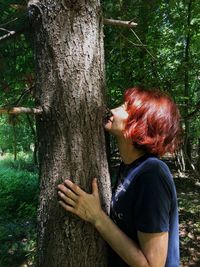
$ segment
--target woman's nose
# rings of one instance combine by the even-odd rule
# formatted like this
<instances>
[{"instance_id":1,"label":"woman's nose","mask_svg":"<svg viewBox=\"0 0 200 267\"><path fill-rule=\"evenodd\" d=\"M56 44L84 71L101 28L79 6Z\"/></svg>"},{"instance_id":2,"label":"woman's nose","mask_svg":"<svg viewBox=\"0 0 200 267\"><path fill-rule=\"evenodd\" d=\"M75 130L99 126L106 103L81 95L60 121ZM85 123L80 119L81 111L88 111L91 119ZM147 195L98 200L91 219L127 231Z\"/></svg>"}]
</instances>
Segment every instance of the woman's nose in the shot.
<instances>
[{"instance_id":1,"label":"woman's nose","mask_svg":"<svg viewBox=\"0 0 200 267\"><path fill-rule=\"evenodd\" d=\"M118 107L113 108L115 109L111 109L111 111L113 114L114 115L119 109L120 111L120 106Z\"/></svg>"},{"instance_id":2,"label":"woman's nose","mask_svg":"<svg viewBox=\"0 0 200 267\"><path fill-rule=\"evenodd\" d=\"M113 115L114 115L116 108L110 110Z\"/></svg>"}]
</instances>

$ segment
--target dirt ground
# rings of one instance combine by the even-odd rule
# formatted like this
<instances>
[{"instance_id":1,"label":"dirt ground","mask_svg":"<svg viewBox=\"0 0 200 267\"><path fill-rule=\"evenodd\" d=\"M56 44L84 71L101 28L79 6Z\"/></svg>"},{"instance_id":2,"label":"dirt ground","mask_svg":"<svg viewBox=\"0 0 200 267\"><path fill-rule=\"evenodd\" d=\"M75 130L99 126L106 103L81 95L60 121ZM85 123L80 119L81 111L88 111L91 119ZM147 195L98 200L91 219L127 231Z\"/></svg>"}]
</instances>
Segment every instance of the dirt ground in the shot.
<instances>
[{"instance_id":1,"label":"dirt ground","mask_svg":"<svg viewBox=\"0 0 200 267\"><path fill-rule=\"evenodd\" d=\"M178 201L179 205L179 211L180 233L180 243L181 263L180 267L187 267L191 266L200 267L200 186L190 179L190 177L182 178L174 178L177 190Z\"/></svg>"}]
</instances>

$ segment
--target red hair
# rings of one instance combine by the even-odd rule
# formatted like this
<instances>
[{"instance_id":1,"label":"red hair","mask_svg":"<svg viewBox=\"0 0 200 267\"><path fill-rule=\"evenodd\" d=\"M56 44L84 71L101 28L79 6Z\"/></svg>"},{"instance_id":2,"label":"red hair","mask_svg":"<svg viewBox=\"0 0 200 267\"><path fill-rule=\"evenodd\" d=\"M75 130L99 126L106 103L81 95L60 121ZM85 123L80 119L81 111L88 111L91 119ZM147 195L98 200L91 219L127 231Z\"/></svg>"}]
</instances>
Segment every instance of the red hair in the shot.
<instances>
[{"instance_id":1,"label":"red hair","mask_svg":"<svg viewBox=\"0 0 200 267\"><path fill-rule=\"evenodd\" d=\"M133 139L133 144L135 147L144 149L146 152L151 153L158 156L162 156L167 152L174 153L181 141L182 129L180 125L180 114L178 109L176 105L172 99L169 95L157 89L152 89L148 90L141 87L135 87L126 90L124 94L124 101L127 105L127 111L129 115L126 124L124 132L124 137Z\"/></svg>"}]
</instances>

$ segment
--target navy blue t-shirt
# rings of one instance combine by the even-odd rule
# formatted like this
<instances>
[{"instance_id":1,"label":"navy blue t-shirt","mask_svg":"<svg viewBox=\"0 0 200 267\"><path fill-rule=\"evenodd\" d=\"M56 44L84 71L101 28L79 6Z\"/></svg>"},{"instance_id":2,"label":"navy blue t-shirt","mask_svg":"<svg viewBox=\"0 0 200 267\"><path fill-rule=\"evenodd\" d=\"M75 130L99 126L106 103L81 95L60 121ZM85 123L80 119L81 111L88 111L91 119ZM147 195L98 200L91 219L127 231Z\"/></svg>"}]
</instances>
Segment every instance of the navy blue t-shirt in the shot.
<instances>
[{"instance_id":1,"label":"navy blue t-shirt","mask_svg":"<svg viewBox=\"0 0 200 267\"><path fill-rule=\"evenodd\" d=\"M137 230L146 233L153 233L168 232L169 236L167 258L165 267L179 267L179 240L178 217L178 211L176 191L172 175L168 167L165 163L155 156L146 154L128 165L122 163L120 167L120 178L118 184L114 189L111 205L111 210L110 217L123 232L139 245L139 242L137 236ZM127 267L128 265L109 247L109 267Z\"/></svg>"}]
</instances>

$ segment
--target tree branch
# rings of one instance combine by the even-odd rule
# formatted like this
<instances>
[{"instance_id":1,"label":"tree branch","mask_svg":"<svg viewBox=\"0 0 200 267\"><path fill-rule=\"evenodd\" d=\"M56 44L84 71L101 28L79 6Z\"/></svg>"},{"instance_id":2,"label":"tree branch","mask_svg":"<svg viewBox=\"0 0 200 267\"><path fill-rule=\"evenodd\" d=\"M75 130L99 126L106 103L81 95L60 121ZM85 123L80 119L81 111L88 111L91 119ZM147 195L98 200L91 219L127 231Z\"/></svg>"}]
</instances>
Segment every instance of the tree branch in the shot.
<instances>
[{"instance_id":1,"label":"tree branch","mask_svg":"<svg viewBox=\"0 0 200 267\"><path fill-rule=\"evenodd\" d=\"M157 60L145 46L138 36L135 32L134 30L130 29L136 38L142 46L146 51L154 60L154 61L158 61Z\"/></svg>"},{"instance_id":2,"label":"tree branch","mask_svg":"<svg viewBox=\"0 0 200 267\"><path fill-rule=\"evenodd\" d=\"M20 18L15 18L10 21L8 21L0 25L0 27L3 27L19 19Z\"/></svg>"},{"instance_id":3,"label":"tree branch","mask_svg":"<svg viewBox=\"0 0 200 267\"><path fill-rule=\"evenodd\" d=\"M132 41L127 38L122 34L120 32L120 36L121 36L126 40L133 45L137 47L144 47L148 46L146 45L142 43L142 45L140 42L140 44L132 42Z\"/></svg>"},{"instance_id":4,"label":"tree branch","mask_svg":"<svg viewBox=\"0 0 200 267\"><path fill-rule=\"evenodd\" d=\"M123 21L119 20L109 19L104 18L103 23L106 25L110 25L114 26L123 27L129 28L136 27L138 24L132 21L133 20L127 21Z\"/></svg>"},{"instance_id":5,"label":"tree branch","mask_svg":"<svg viewBox=\"0 0 200 267\"><path fill-rule=\"evenodd\" d=\"M0 43L8 40L12 38L14 38L22 33L28 29L28 27L25 27L17 31L11 31L7 34L4 35L0 37Z\"/></svg>"},{"instance_id":6,"label":"tree branch","mask_svg":"<svg viewBox=\"0 0 200 267\"><path fill-rule=\"evenodd\" d=\"M105 25L110 25L120 27L132 28L137 26L137 23L133 22L132 20L128 21L124 21L111 19L104 19L103 21ZM10 39L13 38L17 37L19 35L24 32L29 28L27 27L23 27L22 29L15 31L9 31L9 33L2 36L0 36L0 43L1 43Z\"/></svg>"},{"instance_id":7,"label":"tree branch","mask_svg":"<svg viewBox=\"0 0 200 267\"><path fill-rule=\"evenodd\" d=\"M1 31L5 31L9 33L13 32L11 31L10 31L4 28L0 28Z\"/></svg>"},{"instance_id":8,"label":"tree branch","mask_svg":"<svg viewBox=\"0 0 200 267\"><path fill-rule=\"evenodd\" d=\"M34 84L33 86L32 86L29 88L25 88L22 92L18 99L13 103L7 103L7 106L10 107L18 106L22 104L22 100L30 94L35 88Z\"/></svg>"},{"instance_id":9,"label":"tree branch","mask_svg":"<svg viewBox=\"0 0 200 267\"><path fill-rule=\"evenodd\" d=\"M27 114L34 114L38 115L42 113L43 111L41 107L34 108L18 107L15 107L11 108L0 108L0 114L5 114L3 113L12 114L14 115L26 113Z\"/></svg>"}]
</instances>

